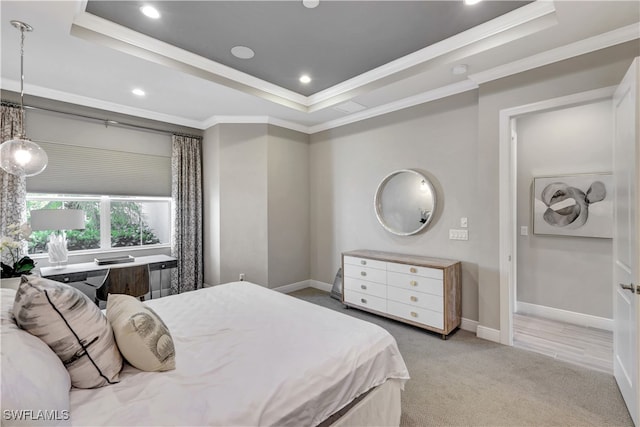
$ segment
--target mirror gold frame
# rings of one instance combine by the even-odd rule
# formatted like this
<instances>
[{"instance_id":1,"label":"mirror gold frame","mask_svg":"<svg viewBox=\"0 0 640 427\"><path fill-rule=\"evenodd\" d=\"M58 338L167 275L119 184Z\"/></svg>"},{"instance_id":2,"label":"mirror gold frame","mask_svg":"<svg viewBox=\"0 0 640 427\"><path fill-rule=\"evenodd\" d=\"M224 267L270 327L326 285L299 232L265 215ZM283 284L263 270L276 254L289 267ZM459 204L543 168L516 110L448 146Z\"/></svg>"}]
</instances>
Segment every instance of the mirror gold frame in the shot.
<instances>
[{"instance_id":1,"label":"mirror gold frame","mask_svg":"<svg viewBox=\"0 0 640 427\"><path fill-rule=\"evenodd\" d=\"M396 235L405 236L417 234L426 228L433 219L436 209L436 192L431 182L424 174L412 169L401 169L393 172L385 177L378 186L374 200L375 211L377 219L386 230Z\"/></svg>"}]
</instances>

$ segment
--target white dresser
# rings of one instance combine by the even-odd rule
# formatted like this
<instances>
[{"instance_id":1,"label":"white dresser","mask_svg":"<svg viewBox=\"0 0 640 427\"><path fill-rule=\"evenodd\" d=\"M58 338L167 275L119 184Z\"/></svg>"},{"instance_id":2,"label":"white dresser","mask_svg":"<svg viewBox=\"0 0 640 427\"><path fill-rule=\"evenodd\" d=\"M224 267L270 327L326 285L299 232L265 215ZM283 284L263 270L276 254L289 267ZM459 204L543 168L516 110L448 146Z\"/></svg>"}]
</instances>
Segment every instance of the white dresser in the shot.
<instances>
[{"instance_id":1,"label":"white dresser","mask_svg":"<svg viewBox=\"0 0 640 427\"><path fill-rule=\"evenodd\" d=\"M440 333L445 340L450 332L459 327L461 320L461 263L458 261L369 250L357 250L342 253L343 281L343 304L354 307Z\"/></svg>"}]
</instances>

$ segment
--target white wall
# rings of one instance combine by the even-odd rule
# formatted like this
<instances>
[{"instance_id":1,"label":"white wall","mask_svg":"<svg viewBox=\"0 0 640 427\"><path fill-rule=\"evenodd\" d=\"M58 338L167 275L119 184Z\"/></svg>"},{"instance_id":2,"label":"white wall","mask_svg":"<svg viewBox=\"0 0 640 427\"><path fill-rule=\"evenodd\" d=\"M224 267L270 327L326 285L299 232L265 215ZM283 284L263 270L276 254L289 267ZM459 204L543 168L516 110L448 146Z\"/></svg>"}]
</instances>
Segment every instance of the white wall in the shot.
<instances>
[{"instance_id":1,"label":"white wall","mask_svg":"<svg viewBox=\"0 0 640 427\"><path fill-rule=\"evenodd\" d=\"M531 185L534 177L587 173L612 172L612 106L610 100L595 103L525 116L517 119L518 145L517 149L518 201L517 226L529 226L529 236L518 235L517 252L517 300L528 303L602 317L612 318L611 276L612 272L612 239L537 235L533 233Z\"/></svg>"}]
</instances>

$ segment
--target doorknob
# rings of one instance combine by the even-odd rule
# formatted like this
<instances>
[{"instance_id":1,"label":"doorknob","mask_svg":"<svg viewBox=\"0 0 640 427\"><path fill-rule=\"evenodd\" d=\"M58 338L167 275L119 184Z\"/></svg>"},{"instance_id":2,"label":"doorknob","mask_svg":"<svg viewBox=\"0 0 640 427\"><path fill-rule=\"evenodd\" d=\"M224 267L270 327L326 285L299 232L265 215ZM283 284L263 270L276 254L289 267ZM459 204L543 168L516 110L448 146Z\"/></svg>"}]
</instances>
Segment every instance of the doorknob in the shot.
<instances>
[{"instance_id":1,"label":"doorknob","mask_svg":"<svg viewBox=\"0 0 640 427\"><path fill-rule=\"evenodd\" d=\"M632 291L630 292L635 293L636 291L635 286L632 284L627 285L625 284L619 283L619 284L622 289Z\"/></svg>"}]
</instances>

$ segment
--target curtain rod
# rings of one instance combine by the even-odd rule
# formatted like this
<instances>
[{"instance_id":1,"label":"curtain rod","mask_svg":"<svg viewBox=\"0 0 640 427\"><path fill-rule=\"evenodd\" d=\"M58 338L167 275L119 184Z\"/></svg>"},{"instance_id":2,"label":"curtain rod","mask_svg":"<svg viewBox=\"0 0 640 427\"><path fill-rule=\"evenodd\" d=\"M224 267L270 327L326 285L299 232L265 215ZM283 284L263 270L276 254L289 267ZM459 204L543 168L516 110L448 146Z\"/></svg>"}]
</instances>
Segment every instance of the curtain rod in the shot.
<instances>
[{"instance_id":1,"label":"curtain rod","mask_svg":"<svg viewBox=\"0 0 640 427\"><path fill-rule=\"evenodd\" d=\"M118 127L135 128L150 131L172 135L201 139L201 136L165 130L146 126L120 122L118 121L80 114L56 110L54 109L24 105L24 109L29 109L46 111L54 113L78 117L89 120L97 121L103 123L107 127L110 125ZM10 101L1 101L1 105L20 108L20 105Z\"/></svg>"}]
</instances>

